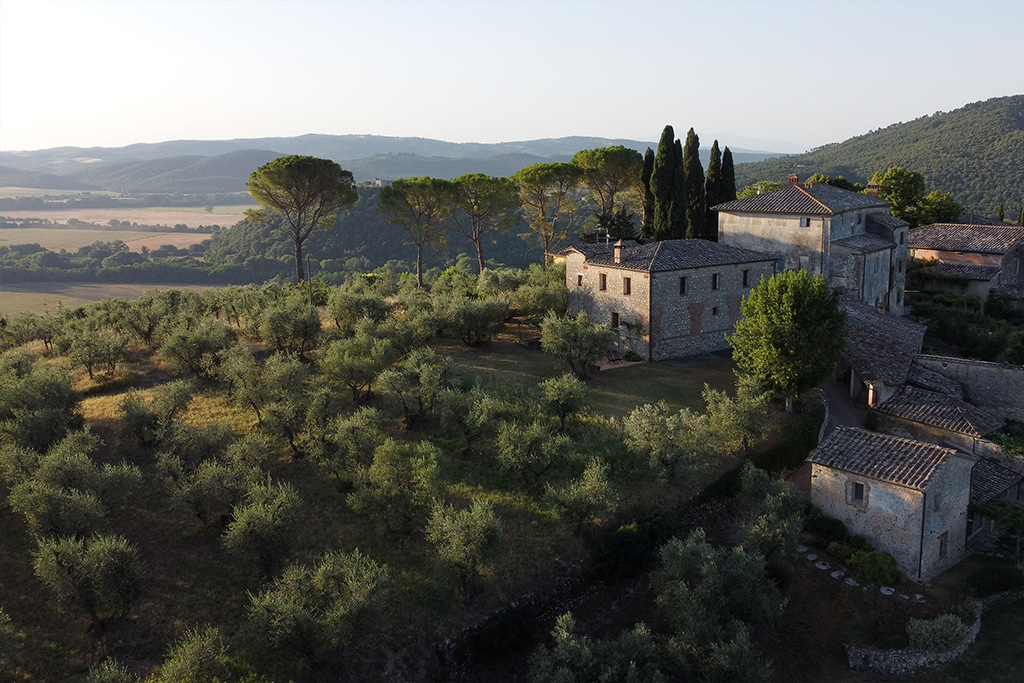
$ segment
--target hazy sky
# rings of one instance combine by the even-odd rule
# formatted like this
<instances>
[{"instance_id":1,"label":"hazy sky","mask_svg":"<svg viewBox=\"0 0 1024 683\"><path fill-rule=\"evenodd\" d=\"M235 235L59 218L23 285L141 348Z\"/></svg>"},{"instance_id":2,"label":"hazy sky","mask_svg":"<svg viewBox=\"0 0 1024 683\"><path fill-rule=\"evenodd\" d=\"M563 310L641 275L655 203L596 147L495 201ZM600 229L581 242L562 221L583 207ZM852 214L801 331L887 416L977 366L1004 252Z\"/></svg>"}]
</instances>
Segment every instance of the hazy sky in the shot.
<instances>
[{"instance_id":1,"label":"hazy sky","mask_svg":"<svg viewBox=\"0 0 1024 683\"><path fill-rule=\"evenodd\" d=\"M1024 0L922 0L657 2L597 0L583 2L471 0L460 2L341 1L96 1L0 0L0 150L18 150L65 146L120 146L136 142L300 135L306 133L416 136L455 141L492 142L578 135L655 140L666 123L683 132L693 125L706 146L715 137L734 147L753 147L752 141L787 141L803 148L839 141L894 123L993 97L1024 93Z\"/></svg>"}]
</instances>

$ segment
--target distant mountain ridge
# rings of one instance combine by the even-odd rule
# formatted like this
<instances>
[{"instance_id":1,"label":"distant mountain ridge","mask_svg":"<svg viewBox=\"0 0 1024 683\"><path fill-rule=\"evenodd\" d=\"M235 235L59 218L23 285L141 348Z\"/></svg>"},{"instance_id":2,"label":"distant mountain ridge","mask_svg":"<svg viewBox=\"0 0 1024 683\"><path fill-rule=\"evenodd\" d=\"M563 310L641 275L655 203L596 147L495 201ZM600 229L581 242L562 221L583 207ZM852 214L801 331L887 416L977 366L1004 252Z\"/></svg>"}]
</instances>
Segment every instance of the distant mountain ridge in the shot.
<instances>
[{"instance_id":1,"label":"distant mountain ridge","mask_svg":"<svg viewBox=\"0 0 1024 683\"><path fill-rule=\"evenodd\" d=\"M356 182L425 175L449 179L473 171L504 177L536 162L567 161L579 150L620 144L642 152L649 146L656 149L656 142L590 137L571 137L499 143L453 143L430 139L359 135L326 135L312 134L288 138L266 138L211 141L176 141L136 144L118 148L88 148L66 147L24 152L0 152L0 164L14 171L34 172L68 179L73 184L121 192L142 193L224 193L244 191L249 174L259 166L283 154L303 154L332 159L353 172ZM772 157L775 153L734 149L734 160L739 163ZM0 186L8 186L6 174L0 169ZM50 178L48 188L57 182Z\"/></svg>"},{"instance_id":2,"label":"distant mountain ridge","mask_svg":"<svg viewBox=\"0 0 1024 683\"><path fill-rule=\"evenodd\" d=\"M1024 196L1024 94L973 103L949 112L940 112L857 136L840 143L829 144L800 155L789 155L737 166L737 184L740 188L762 180L784 182L790 173L797 173L802 180L817 172L832 176L841 175L852 181L866 182L877 171L884 171L893 166L901 166L919 172L924 176L928 191L935 189L950 192L957 201L970 211L994 216L1001 202L1007 215L1016 216Z\"/></svg>"}]
</instances>

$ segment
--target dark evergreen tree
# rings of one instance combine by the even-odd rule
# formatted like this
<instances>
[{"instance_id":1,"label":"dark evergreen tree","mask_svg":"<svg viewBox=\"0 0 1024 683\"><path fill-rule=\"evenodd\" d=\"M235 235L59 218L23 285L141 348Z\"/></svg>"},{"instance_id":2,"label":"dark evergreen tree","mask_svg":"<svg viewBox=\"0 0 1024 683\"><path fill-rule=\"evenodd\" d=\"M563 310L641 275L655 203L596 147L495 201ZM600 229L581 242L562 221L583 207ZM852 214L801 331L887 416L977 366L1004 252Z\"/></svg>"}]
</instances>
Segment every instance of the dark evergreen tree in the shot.
<instances>
[{"instance_id":1,"label":"dark evergreen tree","mask_svg":"<svg viewBox=\"0 0 1024 683\"><path fill-rule=\"evenodd\" d=\"M682 159L684 173L685 197L686 238L707 238L706 223L706 217L705 178L699 155L699 138L692 127L688 132Z\"/></svg>"},{"instance_id":2,"label":"dark evergreen tree","mask_svg":"<svg viewBox=\"0 0 1024 683\"><path fill-rule=\"evenodd\" d=\"M718 223L717 212L710 208L722 201L722 157L717 139L713 143L710 154L709 163L706 174L705 193L707 209L706 222L707 238L717 241L717 231Z\"/></svg>"},{"instance_id":3,"label":"dark evergreen tree","mask_svg":"<svg viewBox=\"0 0 1024 683\"><path fill-rule=\"evenodd\" d=\"M674 131L671 125L667 125L663 131L653 163L650 184L654 206L651 236L659 240L670 237L672 219L671 210L673 183L676 166L674 155L674 144L675 140Z\"/></svg>"},{"instance_id":4,"label":"dark evergreen tree","mask_svg":"<svg viewBox=\"0 0 1024 683\"><path fill-rule=\"evenodd\" d=\"M1018 225L1024 226L1024 200L1022 200L1020 214L1018 220Z\"/></svg>"},{"instance_id":5,"label":"dark evergreen tree","mask_svg":"<svg viewBox=\"0 0 1024 683\"><path fill-rule=\"evenodd\" d=\"M999 221L1004 221L1004 206L1002 202L1001 202L998 209L997 214L996 216Z\"/></svg>"},{"instance_id":6,"label":"dark evergreen tree","mask_svg":"<svg viewBox=\"0 0 1024 683\"><path fill-rule=\"evenodd\" d=\"M730 149L727 145L723 151L721 172L722 180L722 185L720 202L734 201L737 197L737 192L733 157Z\"/></svg>"},{"instance_id":7,"label":"dark evergreen tree","mask_svg":"<svg viewBox=\"0 0 1024 683\"><path fill-rule=\"evenodd\" d=\"M673 158L675 166L675 171L673 177L671 205L671 226L669 238L674 239L681 239L686 237L686 190L682 142L676 138L673 149Z\"/></svg>"},{"instance_id":8,"label":"dark evergreen tree","mask_svg":"<svg viewBox=\"0 0 1024 683\"><path fill-rule=\"evenodd\" d=\"M641 180L640 191L642 195L640 204L642 208L641 215L641 236L647 238L653 236L653 230L655 207L654 209L655 200L652 192L651 181L655 158L653 150L648 147L645 154L643 168L641 174Z\"/></svg>"}]
</instances>

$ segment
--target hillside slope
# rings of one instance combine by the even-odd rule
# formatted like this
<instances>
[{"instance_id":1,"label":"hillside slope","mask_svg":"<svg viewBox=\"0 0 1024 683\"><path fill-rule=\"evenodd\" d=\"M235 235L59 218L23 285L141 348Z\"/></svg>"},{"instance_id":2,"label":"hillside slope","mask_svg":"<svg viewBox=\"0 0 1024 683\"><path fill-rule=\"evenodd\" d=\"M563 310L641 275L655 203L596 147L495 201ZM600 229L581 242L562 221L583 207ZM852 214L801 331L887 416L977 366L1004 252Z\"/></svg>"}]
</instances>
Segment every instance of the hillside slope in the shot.
<instances>
[{"instance_id":1,"label":"hillside slope","mask_svg":"<svg viewBox=\"0 0 1024 683\"><path fill-rule=\"evenodd\" d=\"M801 155L790 155L737 166L737 183L740 188L763 179L784 182L789 173L798 173L802 179L819 172L832 176L842 175L849 180L865 182L877 171L884 171L891 166L900 166L917 171L924 176L928 190L937 189L948 191L969 210L983 214L994 215L1000 203L1004 203L1007 215L1016 215L1024 195L1024 94L973 103L951 112L940 112L905 123L898 123L839 143L827 145Z\"/></svg>"}]
</instances>

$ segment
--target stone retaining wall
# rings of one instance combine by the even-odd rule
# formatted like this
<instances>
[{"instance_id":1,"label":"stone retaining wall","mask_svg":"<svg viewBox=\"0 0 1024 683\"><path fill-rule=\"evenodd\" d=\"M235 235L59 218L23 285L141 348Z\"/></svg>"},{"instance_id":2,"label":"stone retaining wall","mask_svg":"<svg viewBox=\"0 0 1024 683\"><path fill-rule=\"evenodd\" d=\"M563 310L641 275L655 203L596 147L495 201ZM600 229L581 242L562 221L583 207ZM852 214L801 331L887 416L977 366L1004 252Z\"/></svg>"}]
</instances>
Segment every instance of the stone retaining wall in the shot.
<instances>
[{"instance_id":1,"label":"stone retaining wall","mask_svg":"<svg viewBox=\"0 0 1024 683\"><path fill-rule=\"evenodd\" d=\"M852 646L848 644L845 647L850 668L856 671L869 671L889 675L902 675L941 665L959 658L975 640L980 630L982 613L985 609L994 605L1013 601L1024 597L1024 591L1011 591L975 601L975 616L962 643L956 647L946 652L934 652L921 650L916 648L884 649Z\"/></svg>"}]
</instances>

